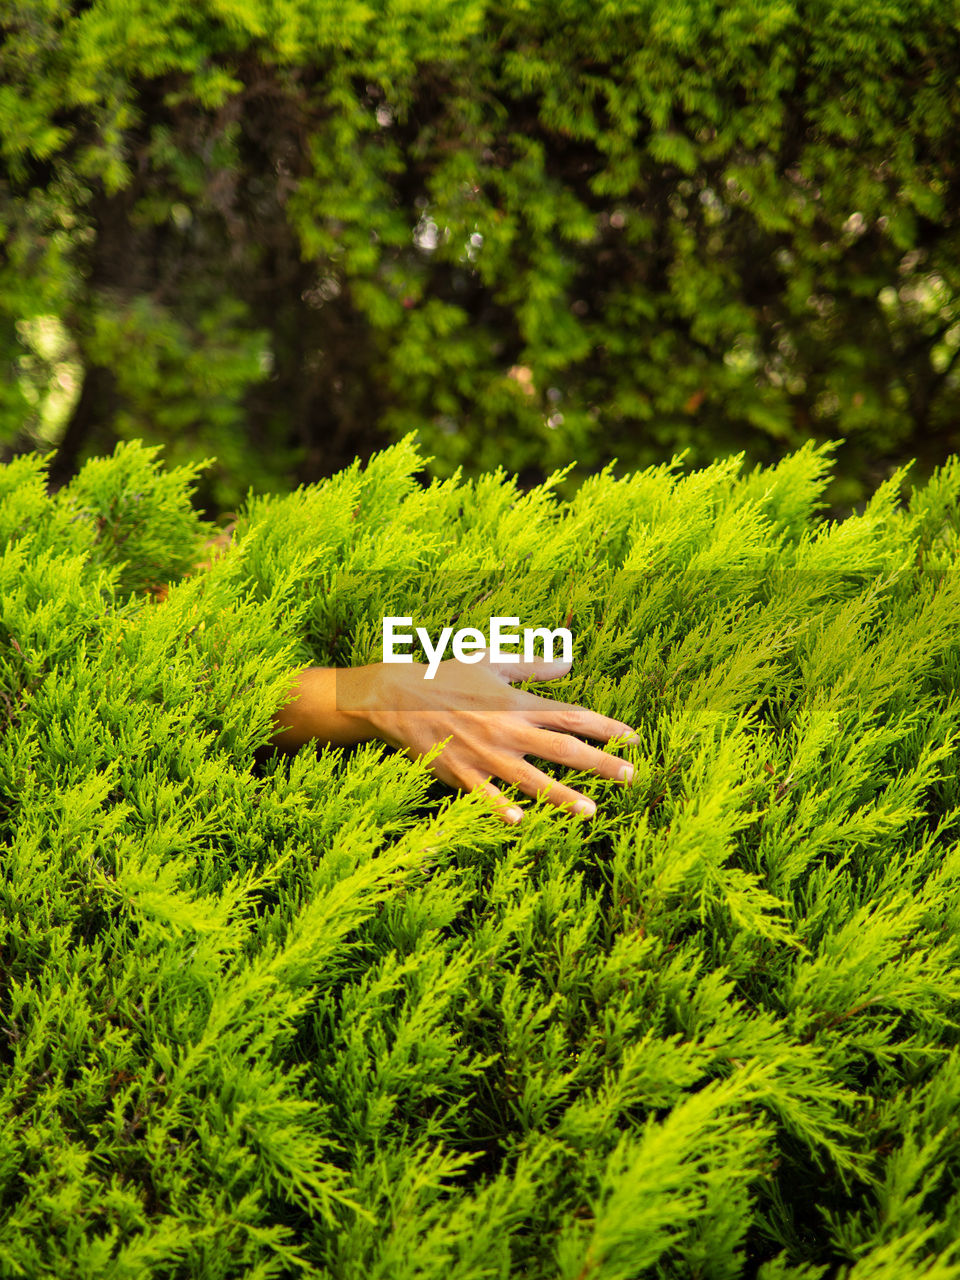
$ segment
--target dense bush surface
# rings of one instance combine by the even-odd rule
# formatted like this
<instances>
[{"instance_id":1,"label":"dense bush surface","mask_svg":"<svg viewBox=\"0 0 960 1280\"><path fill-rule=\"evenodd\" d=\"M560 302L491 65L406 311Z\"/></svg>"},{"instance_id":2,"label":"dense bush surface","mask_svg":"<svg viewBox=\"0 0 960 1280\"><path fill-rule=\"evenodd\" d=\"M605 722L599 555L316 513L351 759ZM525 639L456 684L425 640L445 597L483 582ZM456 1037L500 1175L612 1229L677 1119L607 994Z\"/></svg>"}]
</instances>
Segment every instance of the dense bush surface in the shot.
<instances>
[{"instance_id":1,"label":"dense bush surface","mask_svg":"<svg viewBox=\"0 0 960 1280\"><path fill-rule=\"evenodd\" d=\"M958 812L960 462L953 460L902 506L895 476L858 516L828 524L817 515L830 464L809 445L771 469L742 472L735 460L683 475L677 465L590 480L567 502L547 485L522 495L502 474L416 486L417 453L408 441L318 486L246 503L232 546L207 572L183 578L204 532L188 500L195 472L161 470L152 450L125 445L49 497L40 458L24 457L0 470L0 826L3 985L0 994L0 1274L106 1278L324 1276L363 1280L727 1278L884 1280L960 1278L960 1052L960 856L955 835ZM548 690L638 726L633 786L585 780L599 811L588 821L531 803L519 828L502 827L478 798L447 794L419 764L378 745L284 756L262 750L295 666L377 659L380 616L387 611L481 623L502 607L540 622L568 617L578 643L572 674ZM162 605L144 589L170 580Z\"/></svg>"},{"instance_id":2,"label":"dense bush surface","mask_svg":"<svg viewBox=\"0 0 960 1280\"><path fill-rule=\"evenodd\" d=\"M313 480L411 428L420 432L443 475L460 462L478 472L502 464L530 481L575 457L587 472L617 457L626 469L653 464L684 446L698 463L738 450L768 463L806 440L845 437L830 498L839 508L868 494L894 463L918 456L925 472L957 449L960 402L960 167L960 35L955 8L932 0L694 0L690 3L446 0L411 6L398 0L244 0L175 4L167 0L11 0L0 8L0 361L0 440L10 451L61 444L54 475L69 477L78 459L132 437L168 443L173 461L219 458L200 494L209 510L232 508L248 488Z\"/></svg>"}]
</instances>

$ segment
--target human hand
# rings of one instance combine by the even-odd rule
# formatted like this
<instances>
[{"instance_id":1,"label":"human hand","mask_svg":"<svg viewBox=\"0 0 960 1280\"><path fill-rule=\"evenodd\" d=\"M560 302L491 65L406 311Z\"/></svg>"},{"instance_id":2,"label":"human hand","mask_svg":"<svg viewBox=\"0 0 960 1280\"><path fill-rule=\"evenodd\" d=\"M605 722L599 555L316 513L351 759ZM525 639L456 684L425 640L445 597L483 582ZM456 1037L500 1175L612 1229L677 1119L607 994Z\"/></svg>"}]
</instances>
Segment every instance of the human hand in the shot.
<instances>
[{"instance_id":1,"label":"human hand","mask_svg":"<svg viewBox=\"0 0 960 1280\"><path fill-rule=\"evenodd\" d=\"M365 725L367 734L404 749L413 759L424 755L436 744L450 739L429 766L440 780L466 791L481 789L493 799L497 812L506 822L520 822L523 810L510 803L490 778L516 785L527 796L545 794L549 802L569 812L593 815L595 802L575 790L554 780L525 759L530 755L628 784L634 771L628 763L580 740L577 734L603 742L615 737L637 738L630 726L581 707L512 688L510 681L529 679L550 680L568 674L570 662L463 663L453 659L440 663L433 680L424 680L425 664L383 664L337 670L337 708Z\"/></svg>"}]
</instances>

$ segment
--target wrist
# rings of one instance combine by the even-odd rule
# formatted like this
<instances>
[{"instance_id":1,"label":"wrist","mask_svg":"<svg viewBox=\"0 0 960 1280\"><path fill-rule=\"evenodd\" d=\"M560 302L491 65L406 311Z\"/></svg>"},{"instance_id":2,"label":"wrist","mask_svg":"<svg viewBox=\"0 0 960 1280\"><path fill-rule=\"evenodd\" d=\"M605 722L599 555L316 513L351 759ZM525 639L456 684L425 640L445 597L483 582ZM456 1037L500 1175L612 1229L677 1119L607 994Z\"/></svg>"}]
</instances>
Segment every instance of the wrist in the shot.
<instances>
[{"instance_id":1,"label":"wrist","mask_svg":"<svg viewBox=\"0 0 960 1280\"><path fill-rule=\"evenodd\" d=\"M312 739L333 746L351 746L375 737L376 731L361 709L365 700L361 695L362 680L358 681L352 669L310 667L299 672L291 690L289 700L275 715L277 730L271 741L283 750L295 750Z\"/></svg>"},{"instance_id":2,"label":"wrist","mask_svg":"<svg viewBox=\"0 0 960 1280\"><path fill-rule=\"evenodd\" d=\"M365 739L375 738L394 746L409 745L411 719L423 706L424 692L422 678L423 664L397 666L393 664L375 663L362 667L337 670L337 704L339 710Z\"/></svg>"},{"instance_id":3,"label":"wrist","mask_svg":"<svg viewBox=\"0 0 960 1280\"><path fill-rule=\"evenodd\" d=\"M366 666L338 668L335 673L335 698L337 715L342 719L345 730L358 742L381 738L383 730L382 713L384 707L383 664L370 664Z\"/></svg>"}]
</instances>

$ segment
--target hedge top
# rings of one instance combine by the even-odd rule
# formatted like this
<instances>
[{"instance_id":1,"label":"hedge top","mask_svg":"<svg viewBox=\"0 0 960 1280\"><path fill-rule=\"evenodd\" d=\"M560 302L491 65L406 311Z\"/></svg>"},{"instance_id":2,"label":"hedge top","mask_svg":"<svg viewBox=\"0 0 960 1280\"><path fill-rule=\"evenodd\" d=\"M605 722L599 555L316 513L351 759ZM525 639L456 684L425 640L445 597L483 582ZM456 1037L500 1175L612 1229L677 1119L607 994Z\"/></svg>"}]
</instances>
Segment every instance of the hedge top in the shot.
<instances>
[{"instance_id":1,"label":"hedge top","mask_svg":"<svg viewBox=\"0 0 960 1280\"><path fill-rule=\"evenodd\" d=\"M205 573L184 577L208 530L189 506L195 468L162 469L153 450L127 444L50 496L41 459L25 457L0 470L0 833L3 987L0 996L0 1273L36 1277L324 1276L392 1280L507 1277L899 1280L912 1275L959 1280L958 818L960 461L953 459L902 505L897 476L848 521L820 522L827 451L807 446L774 468L742 474L735 459L685 474L678 461L620 479L599 474L564 501L549 483L525 494L503 474L416 484L420 458L409 440L319 486L245 502L230 550ZM631 788L584 780L600 804L591 823L532 805L519 829L502 829L477 797L454 797L433 785L425 767L378 746L277 757L261 750L296 665L373 659L382 612L482 616L493 610L569 615L577 662L557 693L638 726ZM162 606L147 591L172 583Z\"/></svg>"}]
</instances>

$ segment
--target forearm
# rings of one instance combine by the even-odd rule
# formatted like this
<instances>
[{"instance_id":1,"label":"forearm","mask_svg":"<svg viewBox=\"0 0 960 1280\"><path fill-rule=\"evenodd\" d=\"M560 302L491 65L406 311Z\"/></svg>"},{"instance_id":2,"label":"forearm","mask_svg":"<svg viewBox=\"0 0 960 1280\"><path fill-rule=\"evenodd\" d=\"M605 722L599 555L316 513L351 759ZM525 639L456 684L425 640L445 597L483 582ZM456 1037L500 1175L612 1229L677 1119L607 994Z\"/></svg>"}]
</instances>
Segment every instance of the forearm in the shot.
<instances>
[{"instance_id":1,"label":"forearm","mask_svg":"<svg viewBox=\"0 0 960 1280\"><path fill-rule=\"evenodd\" d=\"M330 746L350 746L370 740L376 736L370 721L363 712L375 667L339 668L310 667L299 673L292 683L289 699L275 716L278 731L272 739L272 744L284 751L293 751L313 739Z\"/></svg>"}]
</instances>

